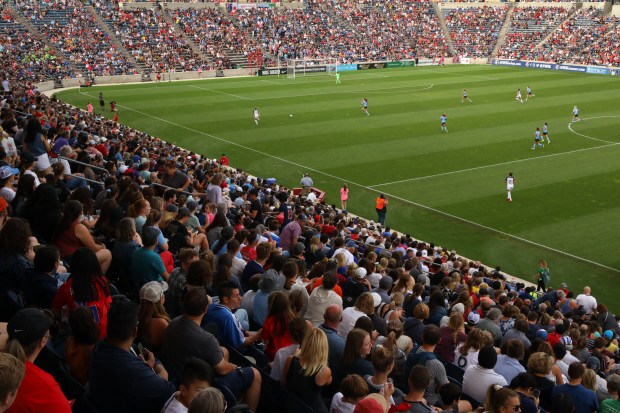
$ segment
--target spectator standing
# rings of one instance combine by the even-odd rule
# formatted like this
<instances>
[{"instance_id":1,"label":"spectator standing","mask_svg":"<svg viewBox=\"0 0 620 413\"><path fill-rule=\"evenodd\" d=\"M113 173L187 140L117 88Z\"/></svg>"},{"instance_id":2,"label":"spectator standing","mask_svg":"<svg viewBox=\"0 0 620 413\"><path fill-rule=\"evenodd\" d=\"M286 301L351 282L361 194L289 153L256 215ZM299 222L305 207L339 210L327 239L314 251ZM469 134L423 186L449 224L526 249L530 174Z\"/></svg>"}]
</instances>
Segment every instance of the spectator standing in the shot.
<instances>
[{"instance_id":1,"label":"spectator standing","mask_svg":"<svg viewBox=\"0 0 620 413\"><path fill-rule=\"evenodd\" d=\"M378 198L377 196L375 203L376 203L375 207L378 217L378 223L384 226L386 221L387 209L388 204L389 206L389 201L383 193L382 192Z\"/></svg>"},{"instance_id":2,"label":"spectator standing","mask_svg":"<svg viewBox=\"0 0 620 413\"><path fill-rule=\"evenodd\" d=\"M349 195L349 189L345 182L340 190L340 197L342 210L346 210L347 208L347 202Z\"/></svg>"},{"instance_id":3,"label":"spectator standing","mask_svg":"<svg viewBox=\"0 0 620 413\"><path fill-rule=\"evenodd\" d=\"M578 306L583 306L585 311L585 315L588 317L595 311L597 306L597 302L596 298L591 295L591 289L588 285L583 288L583 292L576 297L576 301Z\"/></svg>"},{"instance_id":4,"label":"spectator standing","mask_svg":"<svg viewBox=\"0 0 620 413\"><path fill-rule=\"evenodd\" d=\"M308 173L304 173L304 174L300 182L301 187L302 185L302 190L301 195L303 196L307 196L311 189L313 185L313 180L310 178Z\"/></svg>"}]
</instances>

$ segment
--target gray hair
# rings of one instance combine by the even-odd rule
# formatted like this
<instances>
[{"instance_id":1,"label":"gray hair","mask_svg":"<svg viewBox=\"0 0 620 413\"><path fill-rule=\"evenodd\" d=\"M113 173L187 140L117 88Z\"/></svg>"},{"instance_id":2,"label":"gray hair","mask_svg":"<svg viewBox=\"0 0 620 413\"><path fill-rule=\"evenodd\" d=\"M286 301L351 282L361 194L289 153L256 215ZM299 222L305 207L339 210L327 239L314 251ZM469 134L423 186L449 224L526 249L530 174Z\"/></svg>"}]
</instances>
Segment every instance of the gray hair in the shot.
<instances>
[{"instance_id":1,"label":"gray hair","mask_svg":"<svg viewBox=\"0 0 620 413\"><path fill-rule=\"evenodd\" d=\"M501 311L500 310L496 308L493 308L489 310L486 316L486 318L492 321L498 321L501 315Z\"/></svg>"},{"instance_id":2,"label":"gray hair","mask_svg":"<svg viewBox=\"0 0 620 413\"><path fill-rule=\"evenodd\" d=\"M60 155L64 157L68 157L71 153L73 151L70 145L65 145L60 148Z\"/></svg>"},{"instance_id":3,"label":"gray hair","mask_svg":"<svg viewBox=\"0 0 620 413\"><path fill-rule=\"evenodd\" d=\"M189 406L188 413L220 413L224 412L225 406L225 400L223 395L217 388L209 387L199 392L194 398Z\"/></svg>"}]
</instances>

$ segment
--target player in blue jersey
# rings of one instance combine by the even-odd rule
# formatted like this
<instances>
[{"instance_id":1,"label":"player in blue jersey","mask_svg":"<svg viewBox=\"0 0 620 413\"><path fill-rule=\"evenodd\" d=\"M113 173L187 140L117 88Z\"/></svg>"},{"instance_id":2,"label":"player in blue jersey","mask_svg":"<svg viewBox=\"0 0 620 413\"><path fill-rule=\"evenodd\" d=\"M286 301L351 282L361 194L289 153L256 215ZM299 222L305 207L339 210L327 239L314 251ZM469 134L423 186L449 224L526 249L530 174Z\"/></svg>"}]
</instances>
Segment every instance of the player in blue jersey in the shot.
<instances>
[{"instance_id":1,"label":"player in blue jersey","mask_svg":"<svg viewBox=\"0 0 620 413\"><path fill-rule=\"evenodd\" d=\"M574 106L573 111L573 118L571 123L581 121L581 119L579 116L580 111L578 107L576 106Z\"/></svg>"},{"instance_id":2,"label":"player in blue jersey","mask_svg":"<svg viewBox=\"0 0 620 413\"><path fill-rule=\"evenodd\" d=\"M541 141L541 135L540 128L537 127L535 133L534 144L532 148L530 149L535 150L537 146L542 146L540 147L544 148L544 144Z\"/></svg>"},{"instance_id":3,"label":"player in blue jersey","mask_svg":"<svg viewBox=\"0 0 620 413\"><path fill-rule=\"evenodd\" d=\"M365 116L369 116L368 107L368 102L367 98L364 98L361 103L362 105L362 111L367 115Z\"/></svg>"},{"instance_id":4,"label":"player in blue jersey","mask_svg":"<svg viewBox=\"0 0 620 413\"><path fill-rule=\"evenodd\" d=\"M550 140L548 132L548 124L545 122L543 126L542 133L542 138L547 140L547 143L550 143Z\"/></svg>"},{"instance_id":5,"label":"player in blue jersey","mask_svg":"<svg viewBox=\"0 0 620 413\"><path fill-rule=\"evenodd\" d=\"M472 103L471 99L468 98L468 93L466 89L464 89L463 92L462 99L462 103L466 100L470 102L471 103Z\"/></svg>"},{"instance_id":6,"label":"player in blue jersey","mask_svg":"<svg viewBox=\"0 0 620 413\"><path fill-rule=\"evenodd\" d=\"M527 91L526 100L525 98L526 102L530 97L534 97L535 96L532 92L532 90L529 85L526 88L526 93Z\"/></svg>"},{"instance_id":7,"label":"player in blue jersey","mask_svg":"<svg viewBox=\"0 0 620 413\"><path fill-rule=\"evenodd\" d=\"M441 131L444 132L448 132L448 129L446 125L447 117L445 113L440 116L441 127Z\"/></svg>"}]
</instances>

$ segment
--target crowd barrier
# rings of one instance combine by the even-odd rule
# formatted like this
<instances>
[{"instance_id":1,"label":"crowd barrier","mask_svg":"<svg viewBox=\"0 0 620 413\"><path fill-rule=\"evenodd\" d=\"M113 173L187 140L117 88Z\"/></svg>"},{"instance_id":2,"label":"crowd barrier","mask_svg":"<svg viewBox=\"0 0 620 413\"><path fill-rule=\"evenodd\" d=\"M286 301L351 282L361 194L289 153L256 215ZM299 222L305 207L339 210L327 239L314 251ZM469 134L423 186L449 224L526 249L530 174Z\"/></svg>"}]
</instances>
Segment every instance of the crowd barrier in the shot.
<instances>
[{"instance_id":1,"label":"crowd barrier","mask_svg":"<svg viewBox=\"0 0 620 413\"><path fill-rule=\"evenodd\" d=\"M552 63L548 62L528 61L508 59L491 59L490 63L491 65L527 68L533 68L542 69L563 71L592 74L605 75L620 76L620 68L612 68L601 66L580 65Z\"/></svg>"}]
</instances>

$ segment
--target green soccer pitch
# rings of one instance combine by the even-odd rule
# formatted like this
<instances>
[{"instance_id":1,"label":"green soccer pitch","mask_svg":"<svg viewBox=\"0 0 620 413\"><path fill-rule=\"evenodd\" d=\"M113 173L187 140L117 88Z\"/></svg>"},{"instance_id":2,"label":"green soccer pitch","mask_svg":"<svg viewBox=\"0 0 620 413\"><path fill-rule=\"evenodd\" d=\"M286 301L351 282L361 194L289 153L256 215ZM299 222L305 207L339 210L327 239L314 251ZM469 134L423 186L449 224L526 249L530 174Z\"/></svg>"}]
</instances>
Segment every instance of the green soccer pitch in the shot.
<instances>
[{"instance_id":1,"label":"green soccer pitch","mask_svg":"<svg viewBox=\"0 0 620 413\"><path fill-rule=\"evenodd\" d=\"M422 240L451 249L522 278L532 280L541 257L549 262L553 286L565 281L574 290L589 284L598 299L619 312L614 286L620 272L620 78L542 70L503 68L487 66L449 66L343 72L340 86L329 76L299 77L256 77L99 87L61 92L58 97L84 109L90 100L98 108L97 95L102 91L107 102L117 100L121 122L214 159L225 153L233 165L261 177L275 177L286 186L298 186L303 172L310 173L316 187L327 191L327 202L339 206L339 187L345 182L350 186L349 211L375 220L374 200L381 191L390 199L386 224ZM534 131L548 122L551 143L532 151ZM516 179L512 204L506 201L505 177L512 171ZM525 99L528 84L536 96L522 104L514 99L519 87ZM573 106L578 105L583 121L571 124ZM439 118L445 112L449 133L441 133ZM368 97L370 117L361 112L361 100ZM252 113L255 106L260 109L260 124L255 126ZM471 102L461 103L462 90L467 89ZM105 116L113 117L106 107Z\"/></svg>"}]
</instances>

